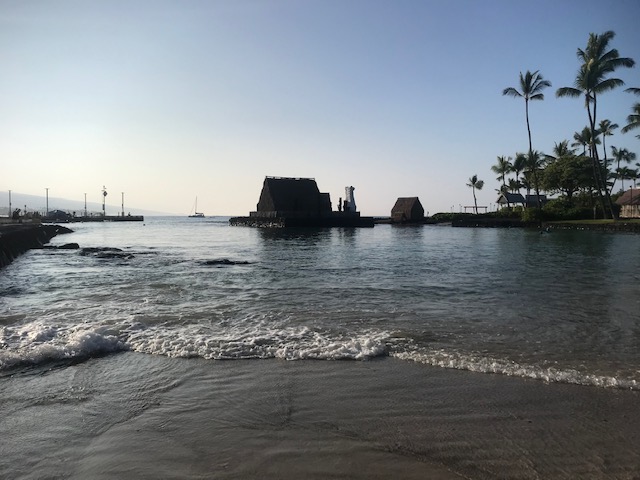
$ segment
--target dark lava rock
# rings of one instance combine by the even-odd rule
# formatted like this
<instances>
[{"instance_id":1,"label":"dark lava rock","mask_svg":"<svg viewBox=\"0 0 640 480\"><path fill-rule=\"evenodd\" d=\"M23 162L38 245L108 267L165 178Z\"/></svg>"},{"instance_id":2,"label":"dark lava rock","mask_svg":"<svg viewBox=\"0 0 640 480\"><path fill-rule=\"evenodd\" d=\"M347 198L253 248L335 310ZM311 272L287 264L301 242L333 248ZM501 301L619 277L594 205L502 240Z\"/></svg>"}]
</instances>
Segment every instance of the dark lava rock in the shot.
<instances>
[{"instance_id":1,"label":"dark lava rock","mask_svg":"<svg viewBox=\"0 0 640 480\"><path fill-rule=\"evenodd\" d=\"M80 254L84 256L88 256L90 255L96 258L107 259L129 259L134 258L133 254L125 252L121 249L112 247L87 247L81 249Z\"/></svg>"},{"instance_id":2,"label":"dark lava rock","mask_svg":"<svg viewBox=\"0 0 640 480\"><path fill-rule=\"evenodd\" d=\"M227 259L215 259L213 260L208 260L204 262L204 265L213 266L219 266L240 265L246 265L250 263L251 262L245 261L234 261Z\"/></svg>"}]
</instances>

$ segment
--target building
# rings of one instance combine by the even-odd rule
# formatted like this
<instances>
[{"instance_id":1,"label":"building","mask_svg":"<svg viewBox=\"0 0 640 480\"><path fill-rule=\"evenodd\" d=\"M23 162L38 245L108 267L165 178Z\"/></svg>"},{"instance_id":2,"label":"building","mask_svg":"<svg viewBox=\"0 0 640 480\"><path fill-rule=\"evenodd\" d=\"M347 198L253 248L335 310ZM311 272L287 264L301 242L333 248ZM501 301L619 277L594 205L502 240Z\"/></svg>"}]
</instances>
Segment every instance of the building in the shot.
<instances>
[{"instance_id":1,"label":"building","mask_svg":"<svg viewBox=\"0 0 640 480\"><path fill-rule=\"evenodd\" d=\"M502 192L495 202L503 207L508 206L506 207L515 206L525 206L525 198L519 193Z\"/></svg>"},{"instance_id":2,"label":"building","mask_svg":"<svg viewBox=\"0 0 640 480\"><path fill-rule=\"evenodd\" d=\"M397 223L420 222L424 220L424 209L418 197L399 197L396 202L391 211L391 220L393 223Z\"/></svg>"},{"instance_id":3,"label":"building","mask_svg":"<svg viewBox=\"0 0 640 480\"><path fill-rule=\"evenodd\" d=\"M235 217L230 219L230 225L237 225L263 227L372 227L374 223L372 217L361 217L359 212L349 210L333 211L329 193L320 192L314 179L310 178L266 177L263 184L256 210L249 213L249 217ZM353 187L349 187L351 191L351 199L355 205L353 198Z\"/></svg>"},{"instance_id":4,"label":"building","mask_svg":"<svg viewBox=\"0 0 640 480\"><path fill-rule=\"evenodd\" d=\"M640 189L631 188L623 193L616 201L616 204L620 205L621 209L619 216L622 218L640 218Z\"/></svg>"}]
</instances>

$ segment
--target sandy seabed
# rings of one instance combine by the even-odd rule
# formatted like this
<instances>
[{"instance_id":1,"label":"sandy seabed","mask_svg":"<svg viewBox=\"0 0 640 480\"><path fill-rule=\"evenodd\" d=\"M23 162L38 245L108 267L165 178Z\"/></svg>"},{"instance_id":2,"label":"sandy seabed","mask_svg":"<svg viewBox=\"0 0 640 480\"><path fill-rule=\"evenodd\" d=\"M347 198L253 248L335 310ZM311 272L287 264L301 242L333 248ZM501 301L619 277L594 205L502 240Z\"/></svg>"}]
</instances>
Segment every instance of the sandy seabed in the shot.
<instances>
[{"instance_id":1,"label":"sandy seabed","mask_svg":"<svg viewBox=\"0 0 640 480\"><path fill-rule=\"evenodd\" d=\"M389 358L366 361L317 361L176 359L127 352L73 364L26 368L0 375L0 479L109 479L113 478L168 479L427 479L559 479L640 479L640 392L546 383L540 381L438 368Z\"/></svg>"}]
</instances>

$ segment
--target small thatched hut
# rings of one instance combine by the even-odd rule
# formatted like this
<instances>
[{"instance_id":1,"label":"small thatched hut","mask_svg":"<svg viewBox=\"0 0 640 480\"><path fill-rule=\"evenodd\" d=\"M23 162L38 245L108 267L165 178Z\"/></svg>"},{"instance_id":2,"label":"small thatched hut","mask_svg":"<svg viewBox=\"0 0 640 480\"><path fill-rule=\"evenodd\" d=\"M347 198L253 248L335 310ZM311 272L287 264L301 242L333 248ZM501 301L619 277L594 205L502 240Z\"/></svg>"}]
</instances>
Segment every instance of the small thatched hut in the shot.
<instances>
[{"instance_id":1,"label":"small thatched hut","mask_svg":"<svg viewBox=\"0 0 640 480\"><path fill-rule=\"evenodd\" d=\"M617 204L621 206L620 217L623 218L640 218L640 189L631 188L622 194L616 201Z\"/></svg>"},{"instance_id":2,"label":"small thatched hut","mask_svg":"<svg viewBox=\"0 0 640 480\"><path fill-rule=\"evenodd\" d=\"M418 197L399 197L391 211L391 220L395 223L416 222L424 220L424 209L420 202Z\"/></svg>"}]
</instances>

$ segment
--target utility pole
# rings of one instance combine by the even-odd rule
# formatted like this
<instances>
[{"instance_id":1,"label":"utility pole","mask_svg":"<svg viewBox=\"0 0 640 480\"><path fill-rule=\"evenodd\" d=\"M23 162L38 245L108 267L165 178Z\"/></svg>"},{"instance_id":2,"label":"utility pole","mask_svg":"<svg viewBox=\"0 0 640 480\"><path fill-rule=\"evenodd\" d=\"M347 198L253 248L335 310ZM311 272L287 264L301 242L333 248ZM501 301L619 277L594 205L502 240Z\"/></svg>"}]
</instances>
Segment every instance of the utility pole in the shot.
<instances>
[{"instance_id":1,"label":"utility pole","mask_svg":"<svg viewBox=\"0 0 640 480\"><path fill-rule=\"evenodd\" d=\"M7 191L9 192L9 218L12 218L12 211L11 194L11 190Z\"/></svg>"},{"instance_id":2,"label":"utility pole","mask_svg":"<svg viewBox=\"0 0 640 480\"><path fill-rule=\"evenodd\" d=\"M45 187L46 193L46 215L44 216L48 217L49 213L48 195L49 188L47 187Z\"/></svg>"},{"instance_id":3,"label":"utility pole","mask_svg":"<svg viewBox=\"0 0 640 480\"><path fill-rule=\"evenodd\" d=\"M87 201L86 199L87 193L84 193L84 215L86 218L87 214Z\"/></svg>"},{"instance_id":4,"label":"utility pole","mask_svg":"<svg viewBox=\"0 0 640 480\"><path fill-rule=\"evenodd\" d=\"M124 192L120 192L122 193L122 215L124 218Z\"/></svg>"}]
</instances>

